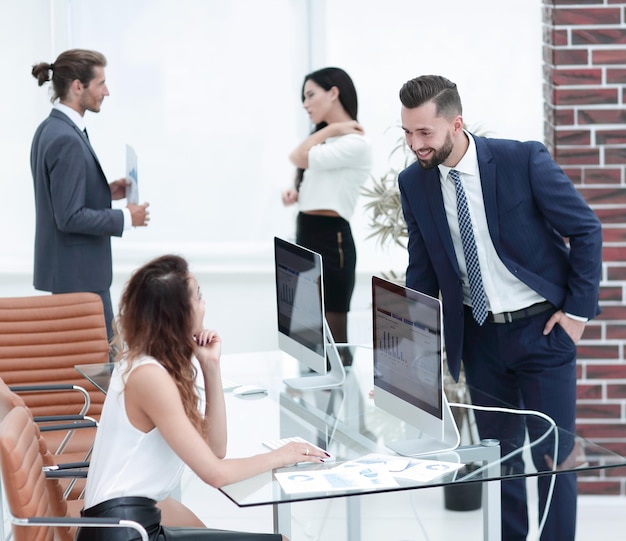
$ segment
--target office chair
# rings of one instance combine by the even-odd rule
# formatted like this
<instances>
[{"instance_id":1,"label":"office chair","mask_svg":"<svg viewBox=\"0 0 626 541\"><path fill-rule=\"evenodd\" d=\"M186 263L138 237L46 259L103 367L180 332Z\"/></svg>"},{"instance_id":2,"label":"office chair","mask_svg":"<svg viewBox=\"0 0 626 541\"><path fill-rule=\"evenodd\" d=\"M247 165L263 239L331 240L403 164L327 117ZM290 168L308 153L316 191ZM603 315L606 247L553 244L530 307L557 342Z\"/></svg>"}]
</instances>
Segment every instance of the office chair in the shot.
<instances>
[{"instance_id":1,"label":"office chair","mask_svg":"<svg viewBox=\"0 0 626 541\"><path fill-rule=\"evenodd\" d=\"M61 455L52 455L49 450L35 418L31 418L35 425L35 432L39 441L39 450L42 458L44 471L48 485L48 490L51 496L51 505L54 516L66 516L78 518L83 507L82 490L85 483L81 483L81 490L79 495L70 498L70 493L77 479L86 479L89 462L80 460L73 462L61 462L60 458L73 458L67 454ZM180 502L172 498L167 498L157 504L162 513L162 525L170 527L188 527L205 528L204 523L188 508ZM14 407L26 407L23 398L12 391L0 378L0 423ZM3 512L0 505L0 523L4 524ZM0 534L0 539L5 541L3 530ZM53 423L42 428L46 429L54 427Z\"/></svg>"},{"instance_id":2,"label":"office chair","mask_svg":"<svg viewBox=\"0 0 626 541\"><path fill-rule=\"evenodd\" d=\"M44 440L40 435L40 449L44 463L44 470L49 470L44 475L63 480L63 498L69 496L77 480L86 478L86 472L83 468L88 467L88 462L61 463L59 456L53 456L48 450ZM11 390L0 378L0 423L14 407L26 408L23 398ZM1 491L0 514L0 540L4 541L11 538L12 534L7 535L5 531L4 508L5 494ZM73 500L66 505L72 506L75 512L71 515L79 516L83 501ZM59 423L50 423L46 422L46 430L52 429L53 424L56 428ZM66 424L64 420L59 430L66 430ZM57 480L58 490L61 490L61 486ZM68 455L62 456L69 459Z\"/></svg>"},{"instance_id":3,"label":"office chair","mask_svg":"<svg viewBox=\"0 0 626 541\"><path fill-rule=\"evenodd\" d=\"M0 376L8 386L15 390L19 389L25 403L35 418L50 416L85 414L97 420L101 411L105 395L76 371L75 365L109 362L109 349L101 299L94 293L69 293L26 297L0 298ZM93 442L95 430L74 431L70 440L63 442L67 435L52 431L44 436L52 453L87 453ZM40 390L39 385L55 385L55 391L47 392ZM81 395L80 388L87 392Z\"/></svg>"},{"instance_id":4,"label":"office chair","mask_svg":"<svg viewBox=\"0 0 626 541\"><path fill-rule=\"evenodd\" d=\"M137 531L143 541L148 541L147 533L141 525L133 521L114 519L94 519L73 517L69 516L67 503L62 497L60 488L55 489L55 479L46 479L43 469L44 463L40 448L40 441L36 425L27 409L17 405L6 416L0 425L0 466L5 494L10 515L14 541L72 541L77 527L118 527L131 528Z\"/></svg>"},{"instance_id":5,"label":"office chair","mask_svg":"<svg viewBox=\"0 0 626 541\"><path fill-rule=\"evenodd\" d=\"M17 400L12 394L17 390L35 420L40 422L43 436L56 464L80 462L88 460L96 429L69 430L73 435L64 448L65 434L56 427L46 431L53 422L41 420L70 416L80 417L81 412L98 421L105 395L77 372L74 367L79 364L101 364L109 361L109 351L101 299L93 293L69 293L15 298L0 298L0 377L9 387L5 401ZM172 498L159 503L164 525L202 527L202 522L187 507ZM81 500L84 480L77 482L73 479L60 481L65 487L70 486L72 491L66 494L68 498ZM40 390L40 386L56 385L53 391ZM79 421L68 420L68 429ZM2 387L0 383L0 411L2 408ZM86 388L86 399L80 392Z\"/></svg>"}]
</instances>

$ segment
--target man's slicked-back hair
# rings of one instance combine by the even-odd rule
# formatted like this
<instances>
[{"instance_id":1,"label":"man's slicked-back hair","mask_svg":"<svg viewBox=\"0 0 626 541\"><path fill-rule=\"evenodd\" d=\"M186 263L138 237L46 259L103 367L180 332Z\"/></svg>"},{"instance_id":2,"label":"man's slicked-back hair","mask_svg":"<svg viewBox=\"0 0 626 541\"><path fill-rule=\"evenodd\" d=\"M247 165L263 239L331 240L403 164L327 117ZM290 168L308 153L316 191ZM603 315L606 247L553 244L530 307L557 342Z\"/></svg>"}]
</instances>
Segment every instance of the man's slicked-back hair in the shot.
<instances>
[{"instance_id":1,"label":"man's slicked-back hair","mask_svg":"<svg viewBox=\"0 0 626 541\"><path fill-rule=\"evenodd\" d=\"M424 75L407 81L399 91L400 100L403 106L409 109L417 108L430 101L435 103L437 110L437 116L443 117L450 120L458 115L462 115L462 105L456 84L444 77L436 75Z\"/></svg>"}]
</instances>

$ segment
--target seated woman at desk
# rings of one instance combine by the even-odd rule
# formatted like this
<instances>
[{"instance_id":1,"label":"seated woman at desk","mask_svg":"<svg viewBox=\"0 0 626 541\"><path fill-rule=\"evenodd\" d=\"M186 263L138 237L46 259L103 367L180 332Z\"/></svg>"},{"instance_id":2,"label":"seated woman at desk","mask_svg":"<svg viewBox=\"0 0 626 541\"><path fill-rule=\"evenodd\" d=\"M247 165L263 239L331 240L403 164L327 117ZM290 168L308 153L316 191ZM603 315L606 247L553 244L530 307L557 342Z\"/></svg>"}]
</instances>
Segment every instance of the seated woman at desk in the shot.
<instances>
[{"instance_id":1,"label":"seated woman at desk","mask_svg":"<svg viewBox=\"0 0 626 541\"><path fill-rule=\"evenodd\" d=\"M205 304L195 277L189 272L187 262L180 256L166 255L147 263L132 275L121 297L116 334L119 364L113 371L96 438L87 480L83 516L122 518L139 522L147 529L151 541L164 541L169 539L252 540L284 540L280 534L254 534L195 528L177 529L175 538L161 523L161 513L155 502L165 500L178 483L185 464L205 482L214 487L230 484L272 469L304 461L321 462L322 452L310 445L291 443L273 451L245 458L225 459L227 443L225 405L220 372L221 341L217 332L203 328ZM130 539L126 529L83 529L77 535L77 541L113 541ZM200 411L200 400L195 383L197 374L191 359L195 355L201 369L204 385L204 413Z\"/></svg>"}]
</instances>

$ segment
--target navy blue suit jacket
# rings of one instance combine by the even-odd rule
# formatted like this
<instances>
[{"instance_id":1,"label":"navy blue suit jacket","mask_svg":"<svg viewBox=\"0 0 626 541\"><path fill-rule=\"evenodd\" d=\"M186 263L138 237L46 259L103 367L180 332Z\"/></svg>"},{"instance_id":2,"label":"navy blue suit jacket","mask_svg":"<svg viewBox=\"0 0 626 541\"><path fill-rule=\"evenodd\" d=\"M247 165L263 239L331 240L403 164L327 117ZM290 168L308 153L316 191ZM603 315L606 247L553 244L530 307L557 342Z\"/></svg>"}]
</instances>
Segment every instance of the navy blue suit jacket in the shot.
<instances>
[{"instance_id":1,"label":"navy blue suit jacket","mask_svg":"<svg viewBox=\"0 0 626 541\"><path fill-rule=\"evenodd\" d=\"M559 309L575 315L592 318L599 312L598 301L602 251L601 225L597 217L541 143L493 139L473 136L475 140L487 221L490 235L498 255L509 271ZM403 210L409 233L409 260L406 279L407 286L436 297L441 293L444 319L444 333L448 365L452 375L458 379L463 348L463 294L460 274L444 208L438 168L425 170L416 162L399 174L399 185ZM563 239L569 239L569 249Z\"/></svg>"},{"instance_id":2,"label":"navy blue suit jacket","mask_svg":"<svg viewBox=\"0 0 626 541\"><path fill-rule=\"evenodd\" d=\"M44 120L35 133L31 149L31 167L34 183L36 214L34 269L34 285L36 289L54 292L90 291L96 292L109 290L112 279L111 236L122 236L124 221L122 209L111 209L111 194L109 185L96 156L86 137L64 113L53 108L48 118Z\"/></svg>"}]
</instances>

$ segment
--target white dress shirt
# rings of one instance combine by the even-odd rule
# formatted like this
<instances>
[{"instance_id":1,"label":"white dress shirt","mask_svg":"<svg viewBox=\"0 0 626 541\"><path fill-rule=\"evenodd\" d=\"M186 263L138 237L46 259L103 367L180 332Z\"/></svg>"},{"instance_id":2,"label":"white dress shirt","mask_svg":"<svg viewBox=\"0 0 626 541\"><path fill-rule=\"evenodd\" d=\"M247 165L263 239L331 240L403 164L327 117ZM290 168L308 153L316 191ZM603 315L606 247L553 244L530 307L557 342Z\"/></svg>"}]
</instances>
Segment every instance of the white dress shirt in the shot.
<instances>
[{"instance_id":1,"label":"white dress shirt","mask_svg":"<svg viewBox=\"0 0 626 541\"><path fill-rule=\"evenodd\" d=\"M546 300L536 292L518 279L509 271L498 256L489 233L483 197L475 143L473 137L465 131L469 141L469 146L464 156L454 168L459 173L465 192L471 216L473 233L475 238L483 283L489 311L493 313L512 312ZM455 182L447 176L451 168L442 164L438 166L446 215L463 283L464 304L471 306L471 298L465 260L462 245L457 214Z\"/></svg>"}]
</instances>

